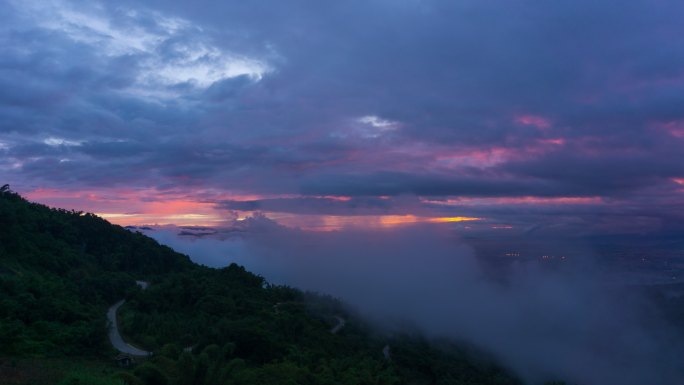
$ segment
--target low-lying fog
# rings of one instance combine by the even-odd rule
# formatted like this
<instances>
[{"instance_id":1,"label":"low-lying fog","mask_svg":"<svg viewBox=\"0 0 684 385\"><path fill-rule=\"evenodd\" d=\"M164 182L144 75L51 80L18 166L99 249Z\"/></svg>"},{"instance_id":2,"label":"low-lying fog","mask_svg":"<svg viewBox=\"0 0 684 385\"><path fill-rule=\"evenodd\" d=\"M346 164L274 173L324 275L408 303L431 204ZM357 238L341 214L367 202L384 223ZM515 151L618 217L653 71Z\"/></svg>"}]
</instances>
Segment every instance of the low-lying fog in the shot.
<instances>
[{"instance_id":1,"label":"low-lying fog","mask_svg":"<svg viewBox=\"0 0 684 385\"><path fill-rule=\"evenodd\" d=\"M551 379L590 385L612 385L679 384L683 378L681 368L681 338L662 321L656 308L637 296L603 285L593 267L590 257L572 260L553 269L544 268L537 260L510 265L504 276L493 277L472 249L446 226L424 225L372 231L348 230L327 233L298 231L279 226L258 216L247 221L240 236L215 235L203 238L180 236L176 230L158 230L147 233L159 241L189 255L196 262L215 267L235 262L264 277L270 282L323 292L339 297L375 317L400 317L414 323L432 336L445 336L468 341L498 357L503 364L532 384Z\"/></svg>"}]
</instances>

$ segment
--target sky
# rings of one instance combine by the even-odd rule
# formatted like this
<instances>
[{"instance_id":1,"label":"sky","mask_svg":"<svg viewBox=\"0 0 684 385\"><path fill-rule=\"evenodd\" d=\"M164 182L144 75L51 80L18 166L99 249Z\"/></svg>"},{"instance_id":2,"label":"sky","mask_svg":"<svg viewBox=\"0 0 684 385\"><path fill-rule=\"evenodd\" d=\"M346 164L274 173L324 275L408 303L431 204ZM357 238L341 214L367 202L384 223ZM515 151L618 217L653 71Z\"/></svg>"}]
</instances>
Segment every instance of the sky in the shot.
<instances>
[{"instance_id":1,"label":"sky","mask_svg":"<svg viewBox=\"0 0 684 385\"><path fill-rule=\"evenodd\" d=\"M183 1L123 0L112 2L52 0L0 0L0 180L28 198L54 206L93 212L121 225L162 224L218 226L259 212L286 226L326 231L350 227L390 227L413 223L446 223L465 231L583 235L668 233L684 230L684 44L683 3L677 0L601 1L354 0L331 2L308 0Z\"/></svg>"}]
</instances>

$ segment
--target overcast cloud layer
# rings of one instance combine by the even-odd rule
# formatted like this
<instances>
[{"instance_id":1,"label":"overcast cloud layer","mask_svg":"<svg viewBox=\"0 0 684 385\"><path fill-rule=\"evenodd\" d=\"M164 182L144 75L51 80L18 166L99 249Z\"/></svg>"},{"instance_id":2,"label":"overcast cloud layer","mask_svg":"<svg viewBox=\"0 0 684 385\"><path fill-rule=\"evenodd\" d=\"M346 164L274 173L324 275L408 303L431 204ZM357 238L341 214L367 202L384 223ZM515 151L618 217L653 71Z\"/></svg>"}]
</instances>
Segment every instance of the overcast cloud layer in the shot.
<instances>
[{"instance_id":1,"label":"overcast cloud layer","mask_svg":"<svg viewBox=\"0 0 684 385\"><path fill-rule=\"evenodd\" d=\"M100 198L78 207L103 212L103 191L131 192L146 202L171 199L211 204L219 212L249 209L293 214L414 215L437 217L466 215L483 219L487 225L544 226L553 224L562 231L615 232L668 231L682 229L684 172L684 53L682 1L514 1L496 4L477 1L207 1L199 3L154 0L105 2L8 0L0 5L0 180L43 201L57 204L56 195L84 191Z\"/></svg>"}]
</instances>

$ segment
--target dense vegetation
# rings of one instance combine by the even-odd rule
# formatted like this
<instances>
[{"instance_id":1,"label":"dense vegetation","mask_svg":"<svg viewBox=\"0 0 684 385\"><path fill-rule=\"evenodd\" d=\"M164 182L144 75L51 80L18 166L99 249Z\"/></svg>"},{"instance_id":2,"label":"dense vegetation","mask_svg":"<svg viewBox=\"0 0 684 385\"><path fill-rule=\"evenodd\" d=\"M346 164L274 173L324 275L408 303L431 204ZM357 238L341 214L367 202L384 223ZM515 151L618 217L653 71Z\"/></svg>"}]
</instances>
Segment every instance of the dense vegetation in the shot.
<instances>
[{"instance_id":1,"label":"dense vegetation","mask_svg":"<svg viewBox=\"0 0 684 385\"><path fill-rule=\"evenodd\" d=\"M135 285L134 278L188 270L194 268L189 259L147 237L110 224L96 215L50 208L26 201L4 187L0 192L0 351L5 354L20 355L90 354L100 352L106 348L104 311L108 305L120 298Z\"/></svg>"},{"instance_id":2,"label":"dense vegetation","mask_svg":"<svg viewBox=\"0 0 684 385\"><path fill-rule=\"evenodd\" d=\"M235 265L216 270L207 269L172 274L144 290L136 291L122 310L122 327L125 333L143 347L159 352L161 356L152 361L175 383L231 384L262 384L281 383L304 384L384 384L405 383L428 384L511 384L518 383L493 366L476 365L468 360L465 354L454 348L438 349L416 338L388 337L374 334L359 318L348 312L342 304L335 300L285 287L267 285L262 279ZM330 331L339 321L336 316L346 320L346 326L334 334ZM391 346L390 359L386 359L382 351L385 346ZM191 347L193 354L181 350Z\"/></svg>"},{"instance_id":3,"label":"dense vegetation","mask_svg":"<svg viewBox=\"0 0 684 385\"><path fill-rule=\"evenodd\" d=\"M437 345L413 335L383 335L376 332L334 299L286 287L269 285L261 278L236 265L220 269L211 269L192 264L189 259L145 236L108 223L95 215L50 208L29 202L5 187L0 192L0 377L9 360L20 367L27 362L43 365L58 358L70 362L97 361L103 363L95 370L66 368L49 382L31 381L19 375L14 383L26 383L172 385L237 384L516 384L520 382L490 362L449 344ZM120 326L128 341L155 352L152 357L138 362L130 368L117 368L112 358L117 354L107 341L105 309L121 298L129 299L120 311ZM346 326L334 334L331 330L339 321L338 316L346 320ZM144 291L134 283L137 278L152 282ZM383 353L385 346L390 346L390 358Z\"/></svg>"}]
</instances>

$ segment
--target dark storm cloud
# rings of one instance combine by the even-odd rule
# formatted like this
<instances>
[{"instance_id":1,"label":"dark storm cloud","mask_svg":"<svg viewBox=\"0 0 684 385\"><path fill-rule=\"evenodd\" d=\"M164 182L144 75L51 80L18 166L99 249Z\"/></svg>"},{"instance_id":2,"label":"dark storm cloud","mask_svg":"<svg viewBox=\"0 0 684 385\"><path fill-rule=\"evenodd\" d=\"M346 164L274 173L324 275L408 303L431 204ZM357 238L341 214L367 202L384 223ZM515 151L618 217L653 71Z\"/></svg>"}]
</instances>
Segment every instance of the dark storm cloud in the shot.
<instances>
[{"instance_id":1,"label":"dark storm cloud","mask_svg":"<svg viewBox=\"0 0 684 385\"><path fill-rule=\"evenodd\" d=\"M510 166L521 176L497 173L492 175L470 176L419 175L403 173L379 173L363 175L327 175L304 180L301 192L305 194L324 195L373 196L373 195L390 196L405 194L424 196L505 197L518 197L529 196L548 197L612 195L631 190L645 182L622 178L604 178L607 174L594 172L592 163L578 160L574 164L561 161L557 164L548 164L541 161ZM641 175L636 170L632 172L625 172L626 176ZM519 170L525 167L526 173ZM658 179L655 175L649 180ZM564 170L557 173L556 170Z\"/></svg>"},{"instance_id":2,"label":"dark storm cloud","mask_svg":"<svg viewBox=\"0 0 684 385\"><path fill-rule=\"evenodd\" d=\"M612 155L597 155L570 153L565 152L552 154L534 159L510 162L502 167L522 178L529 177L538 178L567 186L566 195L598 195L607 196L628 194L640 189L666 182L670 179L684 174L684 155L680 152L661 157L655 157L651 154L637 153L631 153Z\"/></svg>"}]
</instances>

